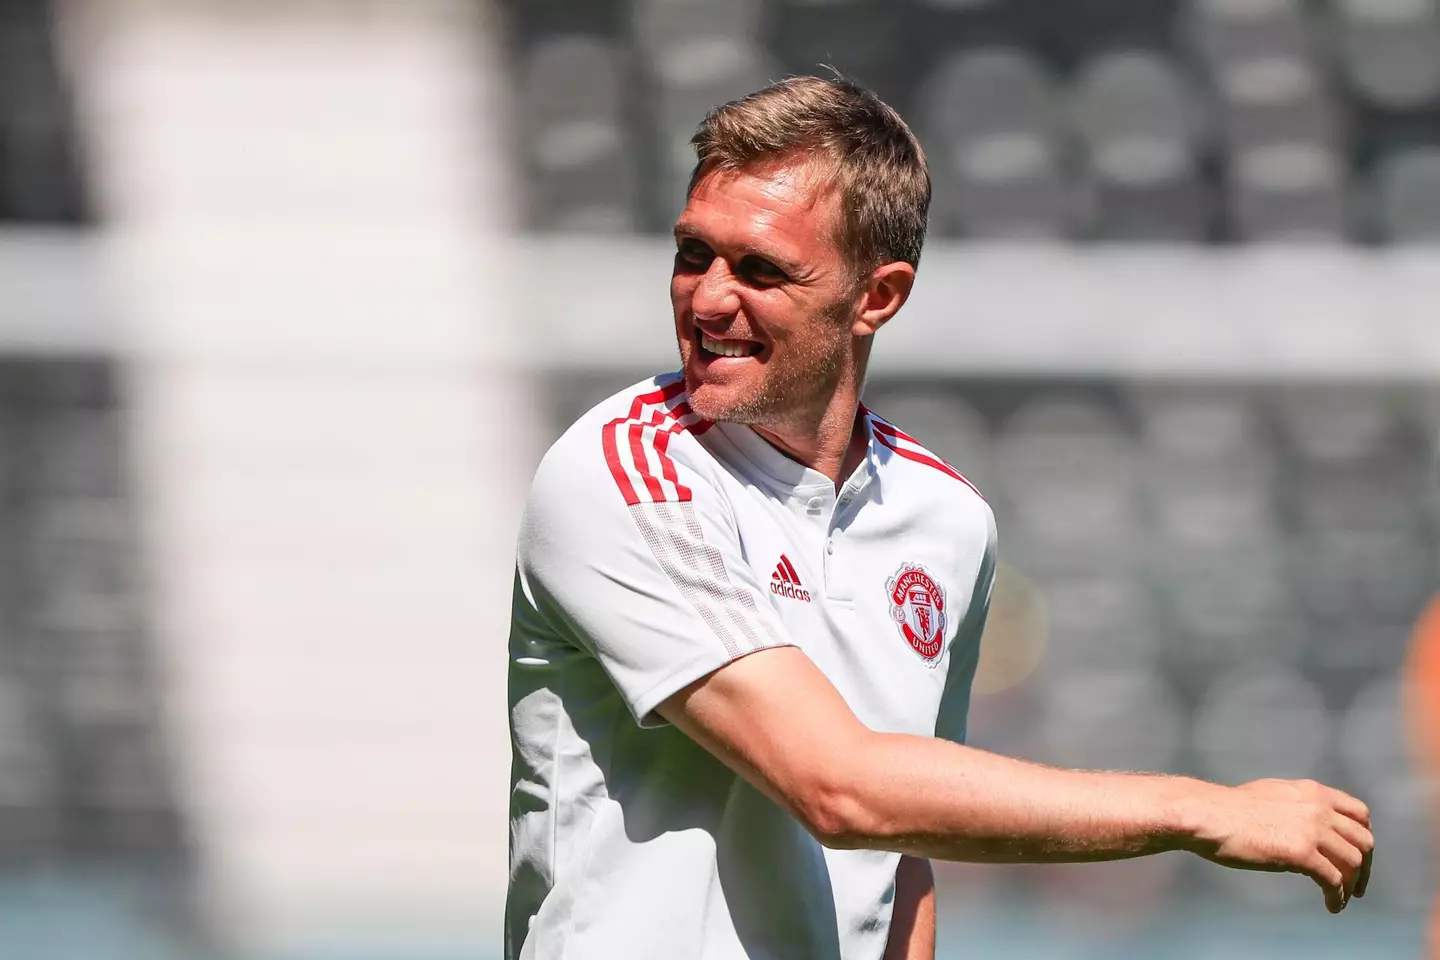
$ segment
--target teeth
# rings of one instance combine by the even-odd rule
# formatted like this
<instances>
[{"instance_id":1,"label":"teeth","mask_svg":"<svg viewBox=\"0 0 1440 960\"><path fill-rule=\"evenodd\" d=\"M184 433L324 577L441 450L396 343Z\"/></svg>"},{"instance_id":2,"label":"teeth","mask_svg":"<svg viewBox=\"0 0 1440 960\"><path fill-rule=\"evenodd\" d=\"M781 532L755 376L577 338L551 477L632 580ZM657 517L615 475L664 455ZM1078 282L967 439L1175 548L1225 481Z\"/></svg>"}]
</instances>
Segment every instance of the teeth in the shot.
<instances>
[{"instance_id":1,"label":"teeth","mask_svg":"<svg viewBox=\"0 0 1440 960\"><path fill-rule=\"evenodd\" d=\"M701 332L701 344L704 350L716 355L730 357L743 357L749 355L749 349L747 344L734 341L718 341Z\"/></svg>"}]
</instances>

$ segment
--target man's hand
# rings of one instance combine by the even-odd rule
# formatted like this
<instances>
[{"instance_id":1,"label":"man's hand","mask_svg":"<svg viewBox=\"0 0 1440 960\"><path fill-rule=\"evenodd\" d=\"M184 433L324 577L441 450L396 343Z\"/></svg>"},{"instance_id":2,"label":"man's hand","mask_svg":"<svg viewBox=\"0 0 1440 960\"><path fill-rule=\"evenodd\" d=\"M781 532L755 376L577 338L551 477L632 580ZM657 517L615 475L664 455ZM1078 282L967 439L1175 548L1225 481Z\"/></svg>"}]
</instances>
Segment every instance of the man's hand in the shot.
<instances>
[{"instance_id":1,"label":"man's hand","mask_svg":"<svg viewBox=\"0 0 1440 960\"><path fill-rule=\"evenodd\" d=\"M1352 896L1363 897L1369 880L1374 844L1367 805L1348 794L1311 781L1289 781L1266 779L1231 788L1216 787L1196 797L1190 815L1196 840L1195 852L1221 865L1244 869L1293 872L1308 875L1323 889L1327 908L1332 914L1341 911Z\"/></svg>"}]
</instances>

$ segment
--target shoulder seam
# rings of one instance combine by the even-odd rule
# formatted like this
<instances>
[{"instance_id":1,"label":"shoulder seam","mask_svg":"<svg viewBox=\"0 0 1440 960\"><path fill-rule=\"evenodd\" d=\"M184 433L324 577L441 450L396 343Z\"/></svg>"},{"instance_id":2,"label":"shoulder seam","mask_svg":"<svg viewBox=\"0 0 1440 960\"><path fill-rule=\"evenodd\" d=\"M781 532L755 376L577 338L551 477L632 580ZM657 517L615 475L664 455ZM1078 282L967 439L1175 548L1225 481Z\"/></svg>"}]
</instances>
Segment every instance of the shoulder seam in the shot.
<instances>
[{"instance_id":1,"label":"shoulder seam","mask_svg":"<svg viewBox=\"0 0 1440 960\"><path fill-rule=\"evenodd\" d=\"M635 395L627 414L607 422L602 428L602 442L607 466L628 506L649 502L687 502L694 497L691 489L679 481L674 462L668 451L669 439L676 433L702 434L713 424L694 413L689 404L684 382L683 377L656 389Z\"/></svg>"},{"instance_id":2,"label":"shoulder seam","mask_svg":"<svg viewBox=\"0 0 1440 960\"><path fill-rule=\"evenodd\" d=\"M870 422L873 434L877 441L902 458L928 466L962 483L985 502L986 498L973 483L954 467L928 450L913 437L893 425L862 405L861 410Z\"/></svg>"}]
</instances>

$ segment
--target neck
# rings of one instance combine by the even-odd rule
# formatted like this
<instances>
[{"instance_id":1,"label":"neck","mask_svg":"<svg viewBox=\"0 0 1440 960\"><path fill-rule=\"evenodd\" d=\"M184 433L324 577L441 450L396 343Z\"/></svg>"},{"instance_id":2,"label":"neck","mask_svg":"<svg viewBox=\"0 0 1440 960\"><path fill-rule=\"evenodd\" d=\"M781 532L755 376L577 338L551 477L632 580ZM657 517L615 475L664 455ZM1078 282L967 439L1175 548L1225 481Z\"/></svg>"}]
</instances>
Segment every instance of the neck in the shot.
<instances>
[{"instance_id":1,"label":"neck","mask_svg":"<svg viewBox=\"0 0 1440 960\"><path fill-rule=\"evenodd\" d=\"M752 429L773 446L792 459L830 478L838 489L865 457L868 440L865 431L857 428L861 377L844 378L824 403L795 417L792 421L764 426L752 425Z\"/></svg>"}]
</instances>

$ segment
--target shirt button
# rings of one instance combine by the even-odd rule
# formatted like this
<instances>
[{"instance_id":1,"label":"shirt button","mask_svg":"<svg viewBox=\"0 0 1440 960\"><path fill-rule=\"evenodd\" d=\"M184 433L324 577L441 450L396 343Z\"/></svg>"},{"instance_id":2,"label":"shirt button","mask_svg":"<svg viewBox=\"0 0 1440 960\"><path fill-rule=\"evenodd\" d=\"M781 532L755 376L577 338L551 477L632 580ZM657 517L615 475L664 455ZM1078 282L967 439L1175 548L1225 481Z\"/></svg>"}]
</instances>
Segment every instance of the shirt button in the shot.
<instances>
[{"instance_id":1,"label":"shirt button","mask_svg":"<svg viewBox=\"0 0 1440 960\"><path fill-rule=\"evenodd\" d=\"M833 540L828 540L826 549L827 555L833 554L834 550L834 544Z\"/></svg>"},{"instance_id":2,"label":"shirt button","mask_svg":"<svg viewBox=\"0 0 1440 960\"><path fill-rule=\"evenodd\" d=\"M819 497L812 497L806 504L807 508L812 511L819 511L824 505L824 500Z\"/></svg>"}]
</instances>

